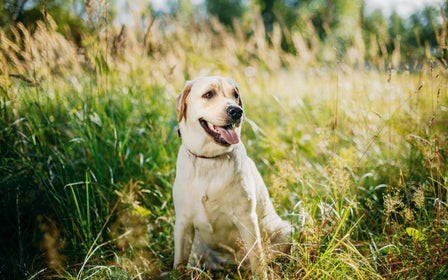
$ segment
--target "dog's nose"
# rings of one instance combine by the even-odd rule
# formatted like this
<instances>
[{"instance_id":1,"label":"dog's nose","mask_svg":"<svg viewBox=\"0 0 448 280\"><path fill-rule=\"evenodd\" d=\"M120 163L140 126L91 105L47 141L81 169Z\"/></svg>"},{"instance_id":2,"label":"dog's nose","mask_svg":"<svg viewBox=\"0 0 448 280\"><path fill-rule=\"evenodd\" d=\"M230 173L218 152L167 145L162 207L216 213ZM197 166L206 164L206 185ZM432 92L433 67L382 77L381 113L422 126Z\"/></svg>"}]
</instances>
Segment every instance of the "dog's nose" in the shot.
<instances>
[{"instance_id":1,"label":"dog's nose","mask_svg":"<svg viewBox=\"0 0 448 280\"><path fill-rule=\"evenodd\" d=\"M243 113L243 109L241 107L232 105L232 106L227 107L226 112L232 119L234 121L238 121L241 117Z\"/></svg>"}]
</instances>

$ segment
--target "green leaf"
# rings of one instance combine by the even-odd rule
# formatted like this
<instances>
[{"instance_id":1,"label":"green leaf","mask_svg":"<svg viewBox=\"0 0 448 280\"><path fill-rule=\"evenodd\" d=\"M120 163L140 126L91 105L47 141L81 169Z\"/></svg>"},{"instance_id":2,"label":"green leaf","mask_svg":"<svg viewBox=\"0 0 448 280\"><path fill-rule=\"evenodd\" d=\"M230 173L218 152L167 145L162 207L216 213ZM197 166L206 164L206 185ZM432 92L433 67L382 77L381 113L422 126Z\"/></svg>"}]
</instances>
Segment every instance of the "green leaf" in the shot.
<instances>
[{"instance_id":1,"label":"green leaf","mask_svg":"<svg viewBox=\"0 0 448 280\"><path fill-rule=\"evenodd\" d=\"M424 241L425 239L425 237L423 233L416 229L411 227L407 227L409 228L406 228L406 231L409 236L414 238L417 241Z\"/></svg>"},{"instance_id":2,"label":"green leaf","mask_svg":"<svg viewBox=\"0 0 448 280\"><path fill-rule=\"evenodd\" d=\"M147 216L151 214L151 211L146 208L141 206L138 206L133 209L133 213L137 214L141 216Z\"/></svg>"}]
</instances>

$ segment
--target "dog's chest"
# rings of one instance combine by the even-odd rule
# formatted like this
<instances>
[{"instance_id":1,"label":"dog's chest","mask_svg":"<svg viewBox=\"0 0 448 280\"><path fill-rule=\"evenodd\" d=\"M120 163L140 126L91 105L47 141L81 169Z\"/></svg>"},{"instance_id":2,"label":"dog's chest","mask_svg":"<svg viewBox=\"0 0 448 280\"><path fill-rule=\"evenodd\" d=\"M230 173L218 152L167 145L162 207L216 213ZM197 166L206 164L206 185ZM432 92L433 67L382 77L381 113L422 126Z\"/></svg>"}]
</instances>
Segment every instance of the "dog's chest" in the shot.
<instances>
[{"instance_id":1,"label":"dog's chest","mask_svg":"<svg viewBox=\"0 0 448 280\"><path fill-rule=\"evenodd\" d=\"M235 198L243 196L247 192L245 188L245 181L242 174L242 171L231 158L218 160L211 160L203 159L195 164L195 167L190 174L191 176L190 181L193 182L193 187L198 196L196 197L202 205L206 205L209 208L228 208L224 205L231 205Z\"/></svg>"},{"instance_id":2,"label":"dog's chest","mask_svg":"<svg viewBox=\"0 0 448 280\"><path fill-rule=\"evenodd\" d=\"M243 167L244 162L236 161L231 157L218 160L202 159L195 159L188 165L189 167L183 170L185 176L184 180L189 182L189 191L183 193L188 196L181 199L188 199L190 207L186 208L191 211L192 216L195 226L201 233L204 239L213 238L229 238L228 234L235 226L235 222L242 213L250 213L253 200L253 195L251 193L247 176L244 176ZM227 236L220 237L220 232Z\"/></svg>"},{"instance_id":3,"label":"dog's chest","mask_svg":"<svg viewBox=\"0 0 448 280\"><path fill-rule=\"evenodd\" d=\"M194 214L193 222L196 229L197 229L203 240L209 247L215 250L223 244L227 244L227 246L231 246L235 245L239 235L236 225L239 218L250 213L251 203L242 180L241 176L233 174L233 177L224 177L229 180L224 180L218 176L210 179L208 183L202 185L200 195L195 200L196 210Z\"/></svg>"}]
</instances>

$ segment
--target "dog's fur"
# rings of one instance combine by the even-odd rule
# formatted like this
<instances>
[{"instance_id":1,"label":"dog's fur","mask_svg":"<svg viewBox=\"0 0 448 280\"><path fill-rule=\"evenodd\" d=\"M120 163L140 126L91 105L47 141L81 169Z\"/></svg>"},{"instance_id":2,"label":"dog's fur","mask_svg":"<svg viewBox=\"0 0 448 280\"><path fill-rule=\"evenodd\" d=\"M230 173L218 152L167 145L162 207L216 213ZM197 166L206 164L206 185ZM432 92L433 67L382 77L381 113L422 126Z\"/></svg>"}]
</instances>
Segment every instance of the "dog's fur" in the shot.
<instances>
[{"instance_id":1,"label":"dog's fur","mask_svg":"<svg viewBox=\"0 0 448 280\"><path fill-rule=\"evenodd\" d=\"M177 108L179 115L179 125L182 144L178 153L176 178L174 183L173 194L176 216L174 239L175 244L174 267L190 264L203 264L209 269L221 269L224 264L238 265L248 259L252 273L266 277L264 250L261 245L268 244L269 249L287 251L289 247L290 224L280 218L274 209L266 187L253 161L247 156L245 148L240 139L241 124L244 117L239 89L234 81L229 78L215 77L201 77L187 83L177 99Z\"/></svg>"}]
</instances>

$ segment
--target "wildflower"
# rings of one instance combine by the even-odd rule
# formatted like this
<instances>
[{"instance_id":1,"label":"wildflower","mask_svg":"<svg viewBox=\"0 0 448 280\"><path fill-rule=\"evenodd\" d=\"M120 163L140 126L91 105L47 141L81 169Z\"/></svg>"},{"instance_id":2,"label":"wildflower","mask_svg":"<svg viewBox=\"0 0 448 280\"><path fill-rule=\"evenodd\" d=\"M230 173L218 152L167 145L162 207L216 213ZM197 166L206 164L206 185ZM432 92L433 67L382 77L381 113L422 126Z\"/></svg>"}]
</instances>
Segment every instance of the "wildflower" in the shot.
<instances>
[{"instance_id":1,"label":"wildflower","mask_svg":"<svg viewBox=\"0 0 448 280\"><path fill-rule=\"evenodd\" d=\"M412 210L410 208L407 208L403 209L402 213L401 213L405 220L405 221L410 222L412 222L414 220L414 216Z\"/></svg>"},{"instance_id":2,"label":"wildflower","mask_svg":"<svg viewBox=\"0 0 448 280\"><path fill-rule=\"evenodd\" d=\"M298 178L300 177L294 164L292 161L284 160L280 161L277 161L275 164L276 167L279 171L279 176L285 179L289 179L290 181L294 181Z\"/></svg>"},{"instance_id":3,"label":"wildflower","mask_svg":"<svg viewBox=\"0 0 448 280\"><path fill-rule=\"evenodd\" d=\"M384 200L383 204L386 211L387 216L388 215L391 213L395 212L397 209L402 207L404 205L399 197L400 196L392 196L389 194L388 194L384 196Z\"/></svg>"},{"instance_id":4,"label":"wildflower","mask_svg":"<svg viewBox=\"0 0 448 280\"><path fill-rule=\"evenodd\" d=\"M276 176L274 176L272 180L272 189L278 190L279 189L285 188L287 186L287 182L285 178Z\"/></svg>"},{"instance_id":5,"label":"wildflower","mask_svg":"<svg viewBox=\"0 0 448 280\"><path fill-rule=\"evenodd\" d=\"M420 209L424 207L425 201L424 193L422 189L423 188L420 188L416 190L413 198L415 204L418 209Z\"/></svg>"},{"instance_id":6,"label":"wildflower","mask_svg":"<svg viewBox=\"0 0 448 280\"><path fill-rule=\"evenodd\" d=\"M74 114L78 111L76 109L72 109L71 112L73 114Z\"/></svg>"},{"instance_id":7,"label":"wildflower","mask_svg":"<svg viewBox=\"0 0 448 280\"><path fill-rule=\"evenodd\" d=\"M82 110L82 106L80 105L78 105L77 108L78 110Z\"/></svg>"},{"instance_id":8,"label":"wildflower","mask_svg":"<svg viewBox=\"0 0 448 280\"><path fill-rule=\"evenodd\" d=\"M368 209L373 210L374 210L374 204L373 200L369 198L369 199L366 200L366 205Z\"/></svg>"}]
</instances>

